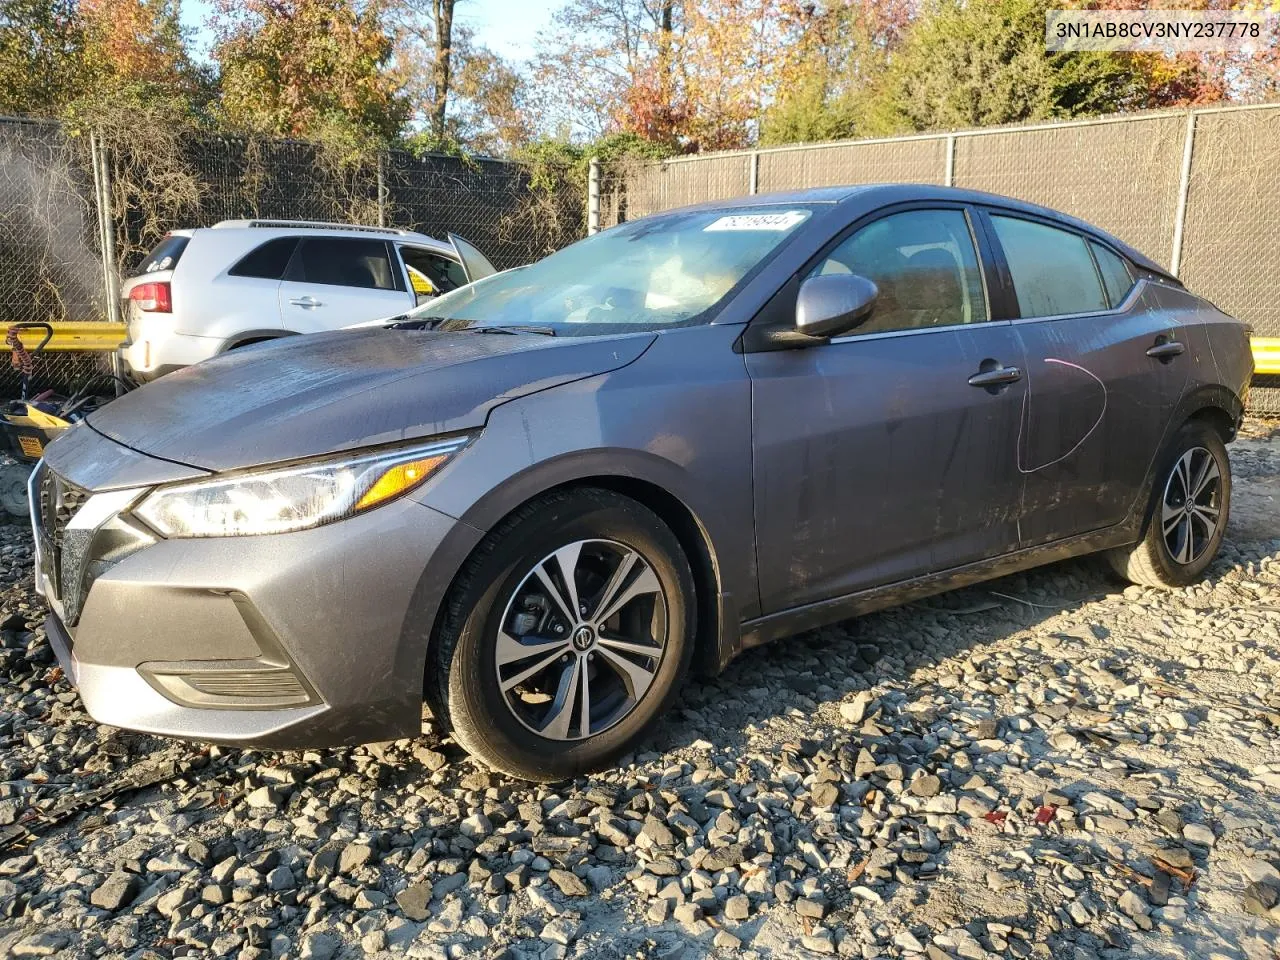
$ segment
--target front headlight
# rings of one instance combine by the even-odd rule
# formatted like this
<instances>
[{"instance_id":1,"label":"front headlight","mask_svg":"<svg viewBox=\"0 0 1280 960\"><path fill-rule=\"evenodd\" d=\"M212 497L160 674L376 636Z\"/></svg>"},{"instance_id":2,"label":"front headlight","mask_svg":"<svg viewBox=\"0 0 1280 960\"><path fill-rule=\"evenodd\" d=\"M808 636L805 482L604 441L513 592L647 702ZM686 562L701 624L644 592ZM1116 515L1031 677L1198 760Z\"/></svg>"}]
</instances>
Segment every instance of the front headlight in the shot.
<instances>
[{"instance_id":1,"label":"front headlight","mask_svg":"<svg viewBox=\"0 0 1280 960\"><path fill-rule=\"evenodd\" d=\"M157 488L133 512L152 528L166 537L212 537L280 533L310 528L359 513L400 496L425 481L472 439L465 435L412 448L319 461L225 478L198 481Z\"/></svg>"}]
</instances>

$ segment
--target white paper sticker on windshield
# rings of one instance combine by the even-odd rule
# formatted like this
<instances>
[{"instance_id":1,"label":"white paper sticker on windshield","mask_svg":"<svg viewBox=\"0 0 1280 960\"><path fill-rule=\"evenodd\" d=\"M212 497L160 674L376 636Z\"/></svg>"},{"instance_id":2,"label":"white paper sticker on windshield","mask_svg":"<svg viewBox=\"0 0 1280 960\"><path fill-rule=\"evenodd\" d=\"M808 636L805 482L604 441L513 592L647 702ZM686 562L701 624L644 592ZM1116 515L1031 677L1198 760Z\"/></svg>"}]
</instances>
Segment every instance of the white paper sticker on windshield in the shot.
<instances>
[{"instance_id":1,"label":"white paper sticker on windshield","mask_svg":"<svg viewBox=\"0 0 1280 960\"><path fill-rule=\"evenodd\" d=\"M805 211L785 211L787 212L723 216L706 226L703 232L734 231L786 231L805 220L807 215Z\"/></svg>"}]
</instances>

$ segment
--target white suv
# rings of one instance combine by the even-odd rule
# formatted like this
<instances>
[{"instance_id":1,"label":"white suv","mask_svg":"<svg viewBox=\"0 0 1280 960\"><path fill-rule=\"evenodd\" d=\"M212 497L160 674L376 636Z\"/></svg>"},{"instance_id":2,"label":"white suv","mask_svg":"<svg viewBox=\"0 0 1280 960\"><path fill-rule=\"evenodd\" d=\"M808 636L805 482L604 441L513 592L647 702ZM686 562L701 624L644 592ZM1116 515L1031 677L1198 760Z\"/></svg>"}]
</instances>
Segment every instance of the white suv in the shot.
<instances>
[{"instance_id":1,"label":"white suv","mask_svg":"<svg viewBox=\"0 0 1280 960\"><path fill-rule=\"evenodd\" d=\"M123 355L135 376L144 381L250 343L297 334L325 331L403 313L428 299L494 272L494 268L476 248L450 233L448 243L406 230L302 221L240 220L221 222L209 228L178 230L169 233L124 283L121 292L129 336Z\"/></svg>"}]
</instances>

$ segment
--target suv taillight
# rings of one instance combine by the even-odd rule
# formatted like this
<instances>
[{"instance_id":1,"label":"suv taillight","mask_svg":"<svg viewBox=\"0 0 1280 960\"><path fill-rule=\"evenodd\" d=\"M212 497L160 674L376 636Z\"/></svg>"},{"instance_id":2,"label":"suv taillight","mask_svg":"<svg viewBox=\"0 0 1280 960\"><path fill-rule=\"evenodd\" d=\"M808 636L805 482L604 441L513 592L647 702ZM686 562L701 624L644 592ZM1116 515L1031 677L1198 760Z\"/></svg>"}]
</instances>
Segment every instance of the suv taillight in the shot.
<instances>
[{"instance_id":1,"label":"suv taillight","mask_svg":"<svg viewBox=\"0 0 1280 960\"><path fill-rule=\"evenodd\" d=\"M169 282L151 282L137 285L130 290L129 299L142 311L167 313L171 312L171 290Z\"/></svg>"}]
</instances>

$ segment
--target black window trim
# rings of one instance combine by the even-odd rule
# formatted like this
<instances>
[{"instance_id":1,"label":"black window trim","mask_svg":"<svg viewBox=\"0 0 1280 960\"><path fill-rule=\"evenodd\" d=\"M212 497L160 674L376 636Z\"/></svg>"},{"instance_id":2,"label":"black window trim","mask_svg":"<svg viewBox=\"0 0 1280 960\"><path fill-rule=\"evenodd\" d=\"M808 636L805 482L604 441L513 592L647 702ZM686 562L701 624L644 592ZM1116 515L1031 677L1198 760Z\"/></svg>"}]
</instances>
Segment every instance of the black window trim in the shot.
<instances>
[{"instance_id":1,"label":"black window trim","mask_svg":"<svg viewBox=\"0 0 1280 960\"><path fill-rule=\"evenodd\" d=\"M298 242L281 278L281 282L302 283L314 283L324 286L334 286L346 289L368 289L384 292L407 292L406 277L402 275L403 266L398 253L393 247L392 242L378 238L362 237L350 237L337 234L320 234L313 236L309 235L297 237ZM297 279L290 276L299 260L302 251L306 243L312 240L334 240L354 242L378 242L383 245L385 254L388 258L389 272L393 285L392 291L377 288L353 287L349 285ZM401 263L401 270L397 271L392 266L397 263Z\"/></svg>"},{"instance_id":2,"label":"black window trim","mask_svg":"<svg viewBox=\"0 0 1280 960\"><path fill-rule=\"evenodd\" d=\"M1010 311L1008 321L1017 324L1052 322L1075 318L1115 316L1128 312L1145 284L1151 281L1145 272L1140 272L1126 256L1103 238L1092 232L1058 220L1020 210L991 205L981 205L977 210L998 262L1000 277L1006 303ZM1032 317L1022 316L1005 254L992 221L993 216L1024 220L1080 237L1084 242L1105 302L1110 302L1099 267L1089 242L1096 243L1118 256L1124 263L1134 281L1123 299L1115 306L1103 310Z\"/></svg>"},{"instance_id":3,"label":"black window trim","mask_svg":"<svg viewBox=\"0 0 1280 960\"><path fill-rule=\"evenodd\" d=\"M790 286L797 291L801 281L828 257L830 253L855 233L883 219L896 214L921 210L959 210L965 217L977 258L987 317L984 321L863 333L854 330L829 340L830 345L864 340L881 339L978 328L995 323L1008 322L994 316L993 288L988 274L992 266L991 253L975 219L973 203L954 200L931 199L909 201L878 207L848 224L822 246L820 250L806 261L787 282L779 287L780 294ZM794 323L794 295L788 298L790 309L787 313ZM776 314L779 308L761 310L761 314ZM757 327L754 319L749 327ZM771 300L767 307L774 307Z\"/></svg>"}]
</instances>

